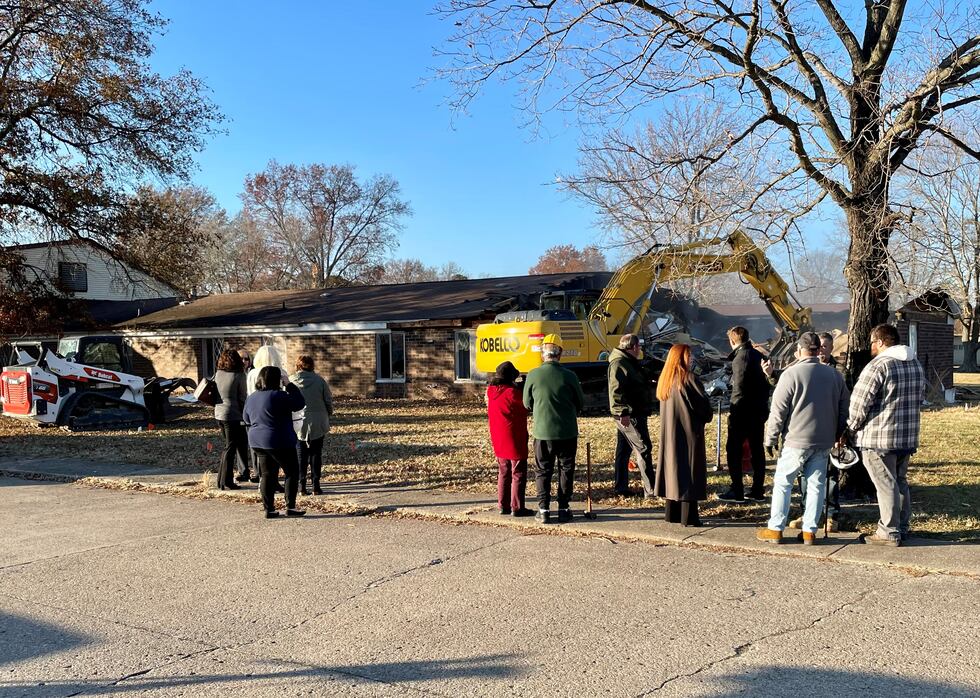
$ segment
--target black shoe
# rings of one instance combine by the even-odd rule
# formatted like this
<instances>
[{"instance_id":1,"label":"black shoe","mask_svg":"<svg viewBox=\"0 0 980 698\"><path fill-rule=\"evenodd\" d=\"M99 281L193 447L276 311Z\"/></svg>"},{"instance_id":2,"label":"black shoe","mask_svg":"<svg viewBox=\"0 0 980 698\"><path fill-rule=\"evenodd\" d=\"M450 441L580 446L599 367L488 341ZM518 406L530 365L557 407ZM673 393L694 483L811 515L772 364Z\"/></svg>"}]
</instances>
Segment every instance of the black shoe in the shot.
<instances>
[{"instance_id":1,"label":"black shoe","mask_svg":"<svg viewBox=\"0 0 980 698\"><path fill-rule=\"evenodd\" d=\"M697 521L697 522L683 524L683 527L691 527L698 528L703 527L703 523L701 521Z\"/></svg>"},{"instance_id":2,"label":"black shoe","mask_svg":"<svg viewBox=\"0 0 980 698\"><path fill-rule=\"evenodd\" d=\"M223 488L227 489L232 490L237 490L242 489L241 486L236 483L232 482L233 483L226 483L225 487Z\"/></svg>"},{"instance_id":3,"label":"black shoe","mask_svg":"<svg viewBox=\"0 0 980 698\"><path fill-rule=\"evenodd\" d=\"M289 517L301 517L305 515L306 511L297 509L287 509L285 514Z\"/></svg>"},{"instance_id":4,"label":"black shoe","mask_svg":"<svg viewBox=\"0 0 980 698\"><path fill-rule=\"evenodd\" d=\"M300 494L308 497L309 493L305 487L300 490Z\"/></svg>"},{"instance_id":5,"label":"black shoe","mask_svg":"<svg viewBox=\"0 0 980 698\"><path fill-rule=\"evenodd\" d=\"M757 502L763 502L767 500L764 494L757 494L751 493L745 497L746 499Z\"/></svg>"},{"instance_id":6,"label":"black shoe","mask_svg":"<svg viewBox=\"0 0 980 698\"><path fill-rule=\"evenodd\" d=\"M550 511L546 510L539 510L535 515L535 520L540 523L546 524L550 523L551 519Z\"/></svg>"},{"instance_id":7,"label":"black shoe","mask_svg":"<svg viewBox=\"0 0 980 698\"><path fill-rule=\"evenodd\" d=\"M280 484L278 484L275 489L275 493L285 493L285 488Z\"/></svg>"},{"instance_id":8,"label":"black shoe","mask_svg":"<svg viewBox=\"0 0 980 698\"><path fill-rule=\"evenodd\" d=\"M731 490L729 490L722 494L718 496L718 501L737 503L745 503L745 499L744 496L739 496Z\"/></svg>"},{"instance_id":9,"label":"black shoe","mask_svg":"<svg viewBox=\"0 0 980 698\"><path fill-rule=\"evenodd\" d=\"M241 474L237 476L235 478L237 482L241 483L249 481L250 477L247 473L245 474Z\"/></svg>"},{"instance_id":10,"label":"black shoe","mask_svg":"<svg viewBox=\"0 0 980 698\"><path fill-rule=\"evenodd\" d=\"M249 481L252 483L259 483L260 481L260 477L249 477Z\"/></svg>"},{"instance_id":11,"label":"black shoe","mask_svg":"<svg viewBox=\"0 0 980 698\"><path fill-rule=\"evenodd\" d=\"M265 518L270 519L279 517L280 515L278 511L272 510L274 511L266 511L265 514Z\"/></svg>"},{"instance_id":12,"label":"black shoe","mask_svg":"<svg viewBox=\"0 0 980 698\"><path fill-rule=\"evenodd\" d=\"M574 517L570 508L558 508L558 523L570 522Z\"/></svg>"},{"instance_id":13,"label":"black shoe","mask_svg":"<svg viewBox=\"0 0 980 698\"><path fill-rule=\"evenodd\" d=\"M632 497L633 493L629 490L615 490L614 493L617 496L627 498Z\"/></svg>"},{"instance_id":14,"label":"black shoe","mask_svg":"<svg viewBox=\"0 0 980 698\"><path fill-rule=\"evenodd\" d=\"M512 514L512 510L508 508L500 508L498 511L499 514L504 516Z\"/></svg>"},{"instance_id":15,"label":"black shoe","mask_svg":"<svg viewBox=\"0 0 980 698\"><path fill-rule=\"evenodd\" d=\"M536 512L526 508L522 508L514 511L510 514L514 517L525 517L534 516Z\"/></svg>"},{"instance_id":16,"label":"black shoe","mask_svg":"<svg viewBox=\"0 0 980 698\"><path fill-rule=\"evenodd\" d=\"M313 495L319 496L324 494L322 489L318 486L314 486L312 490Z\"/></svg>"}]
</instances>

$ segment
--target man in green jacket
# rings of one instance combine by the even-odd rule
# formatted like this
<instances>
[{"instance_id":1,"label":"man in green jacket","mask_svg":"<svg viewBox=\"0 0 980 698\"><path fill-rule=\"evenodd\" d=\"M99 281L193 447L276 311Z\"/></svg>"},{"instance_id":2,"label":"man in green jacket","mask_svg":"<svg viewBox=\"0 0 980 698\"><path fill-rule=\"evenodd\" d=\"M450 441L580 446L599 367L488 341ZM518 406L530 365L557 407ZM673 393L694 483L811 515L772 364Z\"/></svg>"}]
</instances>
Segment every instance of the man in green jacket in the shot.
<instances>
[{"instance_id":1,"label":"man in green jacket","mask_svg":"<svg viewBox=\"0 0 980 698\"><path fill-rule=\"evenodd\" d=\"M610 410L617 427L614 488L617 495L630 496L628 467L631 452L640 472L645 500L654 500L654 469L652 463L652 444L648 427L648 418L652 410L652 402L650 384L640 362L643 356L643 351L638 337L632 333L621 336L618 347L611 352L608 368L608 389Z\"/></svg>"},{"instance_id":2,"label":"man in green jacket","mask_svg":"<svg viewBox=\"0 0 980 698\"><path fill-rule=\"evenodd\" d=\"M543 365L528 373L523 394L524 404L533 417L532 433L536 468L536 485L539 507L536 519L543 524L550 521L551 483L556 462L560 471L557 492L559 522L570 521L572 516L569 504L572 493L578 433L576 413L584 407L584 395L577 375L559 364L562 351L561 337L551 333L544 338L542 346Z\"/></svg>"}]
</instances>

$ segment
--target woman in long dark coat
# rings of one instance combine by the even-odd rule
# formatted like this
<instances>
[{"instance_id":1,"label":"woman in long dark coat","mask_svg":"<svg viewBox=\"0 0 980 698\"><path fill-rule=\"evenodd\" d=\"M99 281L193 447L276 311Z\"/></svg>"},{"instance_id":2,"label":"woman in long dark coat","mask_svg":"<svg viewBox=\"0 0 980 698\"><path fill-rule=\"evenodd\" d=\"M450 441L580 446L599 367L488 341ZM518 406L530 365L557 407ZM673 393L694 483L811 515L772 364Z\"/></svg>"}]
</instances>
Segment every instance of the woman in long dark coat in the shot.
<instances>
[{"instance_id":1,"label":"woman in long dark coat","mask_svg":"<svg viewBox=\"0 0 980 698\"><path fill-rule=\"evenodd\" d=\"M692 353L689 345L677 344L671 348L657 385L657 396L660 401L661 434L656 475L655 494L666 499L665 520L671 523L681 523L685 526L701 526L697 502L706 499L706 453L703 427L712 420L712 408L699 378L692 373Z\"/></svg>"}]
</instances>

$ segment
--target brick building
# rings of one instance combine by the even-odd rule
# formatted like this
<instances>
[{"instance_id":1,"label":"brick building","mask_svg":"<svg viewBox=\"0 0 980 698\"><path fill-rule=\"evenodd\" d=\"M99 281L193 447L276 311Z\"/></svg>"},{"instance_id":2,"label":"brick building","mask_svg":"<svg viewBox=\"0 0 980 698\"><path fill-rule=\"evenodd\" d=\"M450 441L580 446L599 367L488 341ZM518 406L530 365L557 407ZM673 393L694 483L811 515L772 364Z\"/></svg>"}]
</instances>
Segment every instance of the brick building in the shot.
<instances>
[{"instance_id":1,"label":"brick building","mask_svg":"<svg viewBox=\"0 0 980 698\"><path fill-rule=\"evenodd\" d=\"M225 348L255 350L263 344L276 346L289 368L300 354L310 354L338 396L423 399L459 397L475 394L475 327L504 311L535 306L541 293L562 290L603 288L611 275L607 272L595 272L323 289L241 293L209 296L119 324L115 330L130 338L136 372L144 375L201 377L213 373L218 354Z\"/></svg>"}]
</instances>

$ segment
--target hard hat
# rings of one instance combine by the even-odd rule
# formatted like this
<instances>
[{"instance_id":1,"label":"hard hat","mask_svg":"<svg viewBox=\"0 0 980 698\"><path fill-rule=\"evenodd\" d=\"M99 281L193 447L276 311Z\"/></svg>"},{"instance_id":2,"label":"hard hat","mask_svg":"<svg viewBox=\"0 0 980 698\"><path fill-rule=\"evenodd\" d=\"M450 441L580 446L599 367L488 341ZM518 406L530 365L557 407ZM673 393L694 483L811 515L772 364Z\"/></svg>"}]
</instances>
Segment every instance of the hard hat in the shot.
<instances>
[{"instance_id":1,"label":"hard hat","mask_svg":"<svg viewBox=\"0 0 980 698\"><path fill-rule=\"evenodd\" d=\"M560 348L563 348L562 340L560 335L552 333L545 336L542 341L542 345L552 344Z\"/></svg>"},{"instance_id":2,"label":"hard hat","mask_svg":"<svg viewBox=\"0 0 980 698\"><path fill-rule=\"evenodd\" d=\"M837 470L846 470L857 464L859 459L856 451L848 446L834 446L830 451L830 461Z\"/></svg>"}]
</instances>

